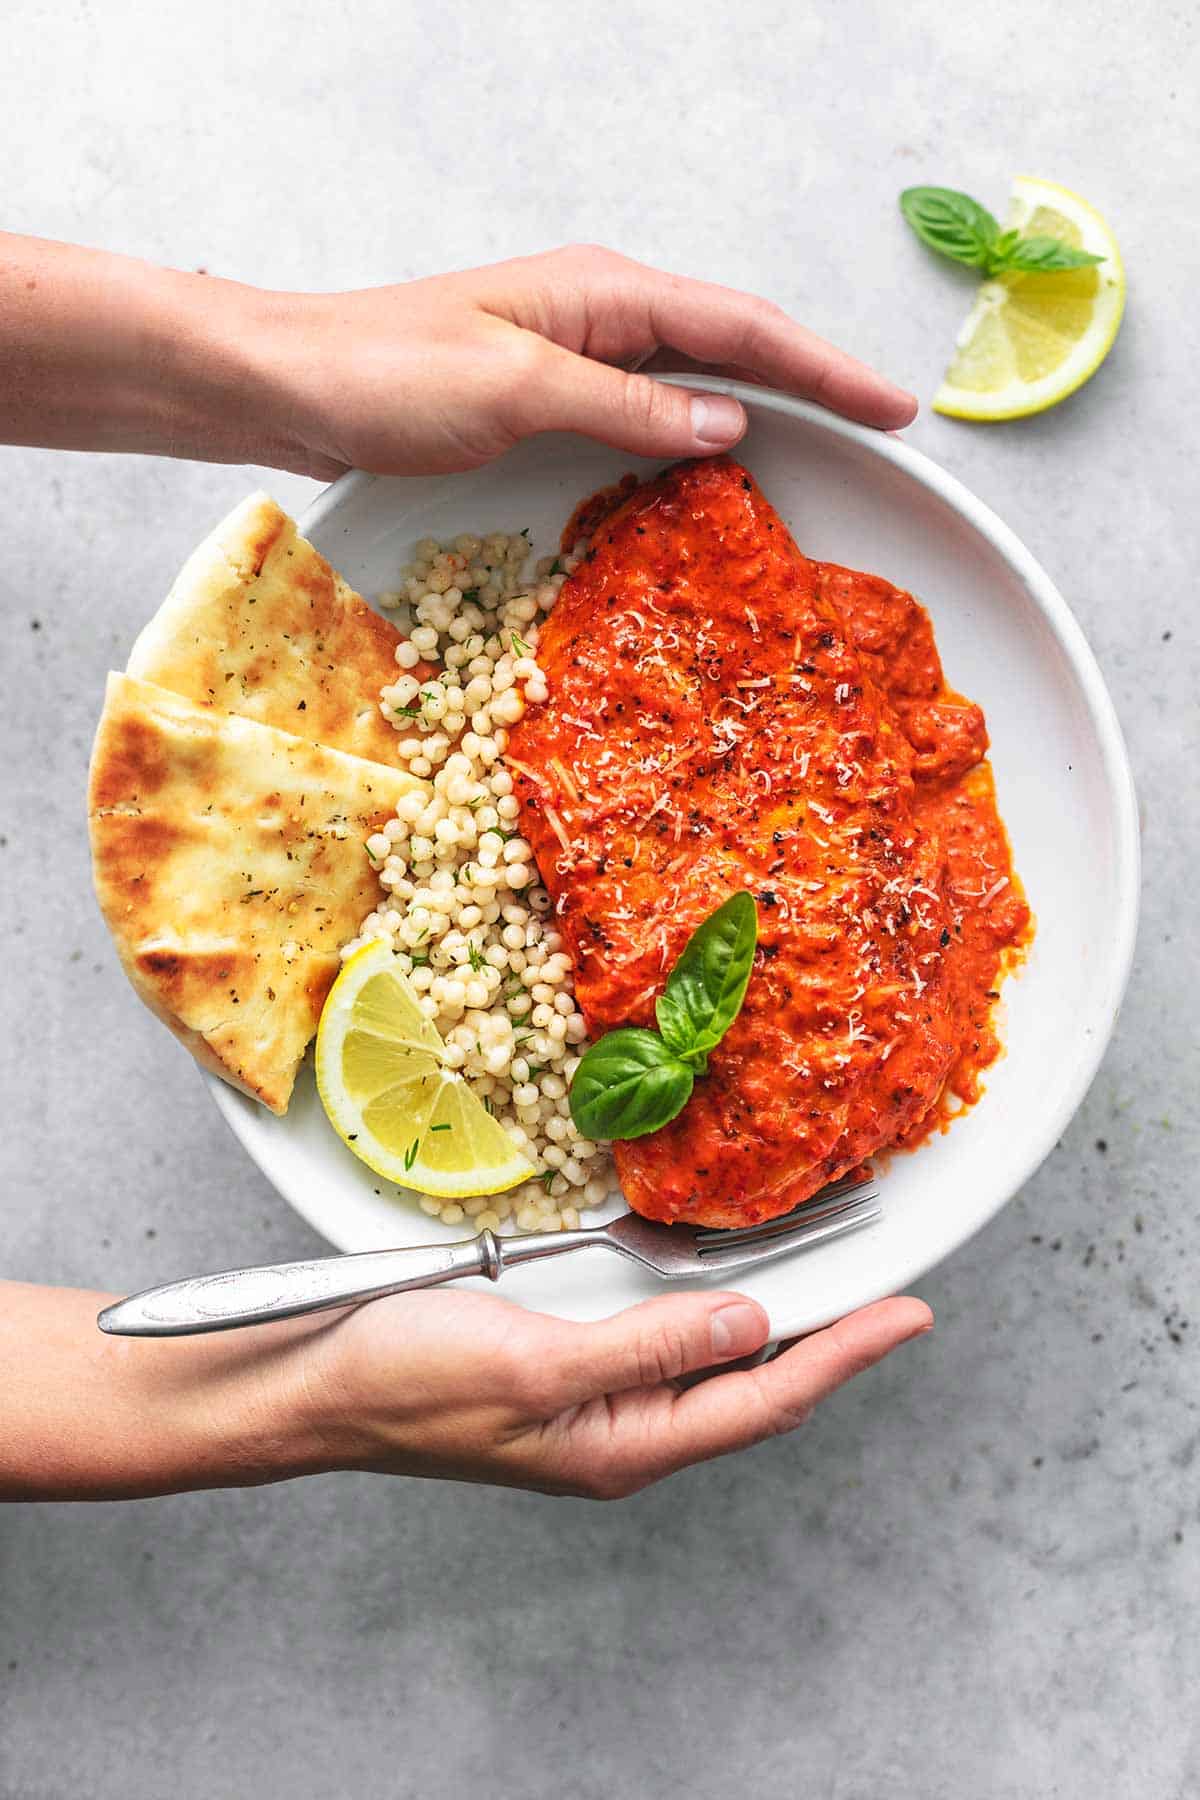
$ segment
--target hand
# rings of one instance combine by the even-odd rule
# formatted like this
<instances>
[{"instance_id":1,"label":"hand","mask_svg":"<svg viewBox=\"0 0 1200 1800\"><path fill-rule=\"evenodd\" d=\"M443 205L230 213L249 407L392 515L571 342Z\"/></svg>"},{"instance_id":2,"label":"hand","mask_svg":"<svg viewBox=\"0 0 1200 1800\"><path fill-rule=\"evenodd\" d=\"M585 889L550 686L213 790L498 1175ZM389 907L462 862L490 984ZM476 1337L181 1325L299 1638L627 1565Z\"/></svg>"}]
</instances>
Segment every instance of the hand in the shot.
<instances>
[{"instance_id":1,"label":"hand","mask_svg":"<svg viewBox=\"0 0 1200 1800\"><path fill-rule=\"evenodd\" d=\"M159 454L221 462L255 462L331 480L352 465L387 475L449 472L481 465L532 433L569 429L635 453L665 458L728 450L746 429L743 408L729 397L691 393L654 380L650 370L670 366L693 372L697 390L714 371L781 388L876 427L899 428L917 412L914 398L791 320L777 305L733 290L660 272L604 249L578 246L466 272L331 296L275 293L204 275L167 270L124 257L0 232L0 442Z\"/></svg>"},{"instance_id":2,"label":"hand","mask_svg":"<svg viewBox=\"0 0 1200 1800\"><path fill-rule=\"evenodd\" d=\"M276 1481L311 1472L351 1468L491 1483L595 1497L622 1496L687 1465L798 1427L820 1399L933 1323L928 1307L913 1298L881 1301L808 1338L759 1367L727 1369L685 1389L681 1378L751 1355L767 1341L763 1309L740 1295L691 1293L658 1298L595 1325L574 1325L519 1309L496 1296L443 1289L380 1300L337 1315L195 1337L139 1340L101 1336L95 1315L116 1295L0 1282L0 1499L107 1499Z\"/></svg>"},{"instance_id":3,"label":"hand","mask_svg":"<svg viewBox=\"0 0 1200 1800\"><path fill-rule=\"evenodd\" d=\"M547 430L572 430L638 454L668 458L726 451L746 430L745 410L729 396L701 396L657 382L644 368L671 366L695 371L698 390L706 373L727 374L801 395L866 424L893 429L912 421L916 399L793 321L778 306L734 290L659 272L608 250L584 245L401 285L332 295L279 297L275 387L285 411L270 427L272 443L291 437L288 466L327 480L354 466L385 475L449 472L484 464L527 436Z\"/></svg>"},{"instance_id":4,"label":"hand","mask_svg":"<svg viewBox=\"0 0 1200 1800\"><path fill-rule=\"evenodd\" d=\"M517 1308L497 1297L440 1290L380 1300L341 1316L303 1344L304 1440L315 1445L303 1468L347 1468L497 1484L602 1499L623 1497L677 1470L795 1429L828 1394L934 1323L925 1303L909 1298L878 1302L801 1341L761 1366L718 1374L684 1389L679 1378L759 1351L769 1335L766 1315L755 1302L734 1293L688 1294L653 1299L594 1325L571 1324Z\"/></svg>"}]
</instances>

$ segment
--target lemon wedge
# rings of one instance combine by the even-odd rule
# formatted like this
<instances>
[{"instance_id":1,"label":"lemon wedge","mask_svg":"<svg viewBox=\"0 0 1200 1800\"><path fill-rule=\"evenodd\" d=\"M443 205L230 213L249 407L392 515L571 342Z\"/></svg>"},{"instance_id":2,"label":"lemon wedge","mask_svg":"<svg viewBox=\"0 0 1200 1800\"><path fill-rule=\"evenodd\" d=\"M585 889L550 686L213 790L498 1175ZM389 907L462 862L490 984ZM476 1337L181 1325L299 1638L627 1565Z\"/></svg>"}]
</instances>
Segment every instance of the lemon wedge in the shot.
<instances>
[{"instance_id":1,"label":"lemon wedge","mask_svg":"<svg viewBox=\"0 0 1200 1800\"><path fill-rule=\"evenodd\" d=\"M531 1165L459 1072L448 1065L445 1043L422 1011L419 1001L388 945L378 940L363 946L344 964L326 999L316 1038L316 1077L319 1094L332 1125L352 1152L377 1173L408 1188L448 1199L495 1193L514 1187L534 1173Z\"/></svg>"},{"instance_id":2,"label":"lemon wedge","mask_svg":"<svg viewBox=\"0 0 1200 1800\"><path fill-rule=\"evenodd\" d=\"M1116 337L1125 302L1125 278L1118 246L1104 219L1083 199L1053 182L1019 176L1014 183L1005 229L1017 228L1024 236L1052 236L1106 259L1099 264L1052 273L1007 272L983 282L971 311L958 334L956 353L932 404L937 412L962 419L995 421L1025 416L1050 408L1080 387L1100 366Z\"/></svg>"}]
</instances>

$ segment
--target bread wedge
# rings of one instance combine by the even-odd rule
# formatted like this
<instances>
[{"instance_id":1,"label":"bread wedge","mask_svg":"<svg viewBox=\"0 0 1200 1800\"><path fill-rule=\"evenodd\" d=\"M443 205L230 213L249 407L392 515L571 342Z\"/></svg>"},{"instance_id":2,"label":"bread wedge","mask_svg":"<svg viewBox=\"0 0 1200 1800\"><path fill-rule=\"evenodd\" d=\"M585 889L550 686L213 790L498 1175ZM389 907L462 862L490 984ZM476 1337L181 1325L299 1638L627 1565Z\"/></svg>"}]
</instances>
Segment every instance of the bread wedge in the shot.
<instances>
[{"instance_id":1,"label":"bread wedge","mask_svg":"<svg viewBox=\"0 0 1200 1800\"><path fill-rule=\"evenodd\" d=\"M91 764L88 814L97 897L127 973L140 996L205 1066L280 1114L287 1108L297 1069L339 964L339 950L380 897L364 843L416 783L409 775L249 718L228 714L127 674L110 674Z\"/></svg>"}]
</instances>

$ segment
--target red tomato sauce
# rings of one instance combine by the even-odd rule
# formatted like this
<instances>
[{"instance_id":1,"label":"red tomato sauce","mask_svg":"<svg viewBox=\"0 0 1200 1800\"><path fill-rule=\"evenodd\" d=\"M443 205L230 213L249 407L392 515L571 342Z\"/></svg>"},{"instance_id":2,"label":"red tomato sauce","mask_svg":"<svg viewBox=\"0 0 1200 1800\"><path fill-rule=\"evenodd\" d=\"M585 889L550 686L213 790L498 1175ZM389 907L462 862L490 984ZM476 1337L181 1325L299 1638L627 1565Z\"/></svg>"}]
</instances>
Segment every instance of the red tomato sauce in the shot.
<instances>
[{"instance_id":1,"label":"red tomato sauce","mask_svg":"<svg viewBox=\"0 0 1200 1800\"><path fill-rule=\"evenodd\" d=\"M1000 1047L993 1016L999 981L1028 941L1032 926L996 806L981 710L945 685L928 615L912 596L881 579L805 558L747 472L727 457L679 465L643 486L627 481L578 508L563 541L590 536L587 558L566 583L538 643L550 697L513 728L507 750L523 821L575 964L577 997L593 1037L620 1024L654 1025L654 1001L690 934L731 892L747 888L758 900L759 944L743 1007L680 1115L657 1132L613 1147L629 1204L650 1217L733 1227L782 1213L873 1154L917 1141L948 1118L947 1095L971 1105Z\"/></svg>"}]
</instances>

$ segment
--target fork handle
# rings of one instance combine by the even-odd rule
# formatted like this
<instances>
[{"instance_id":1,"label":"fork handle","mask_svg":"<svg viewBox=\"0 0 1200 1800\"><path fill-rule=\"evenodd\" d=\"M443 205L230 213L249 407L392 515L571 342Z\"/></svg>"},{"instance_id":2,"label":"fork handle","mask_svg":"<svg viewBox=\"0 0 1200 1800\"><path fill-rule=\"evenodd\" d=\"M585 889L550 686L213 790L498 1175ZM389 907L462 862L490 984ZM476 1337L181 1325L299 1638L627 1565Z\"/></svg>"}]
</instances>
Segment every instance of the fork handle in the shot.
<instances>
[{"instance_id":1,"label":"fork handle","mask_svg":"<svg viewBox=\"0 0 1200 1800\"><path fill-rule=\"evenodd\" d=\"M496 1281L505 1266L563 1253L596 1242L601 1234L587 1230L543 1233L505 1242L486 1229L478 1237L446 1245L391 1249L226 1271L152 1287L110 1305L98 1315L98 1327L107 1334L146 1337L188 1335L241 1327L313 1313L400 1292L481 1275Z\"/></svg>"}]
</instances>

